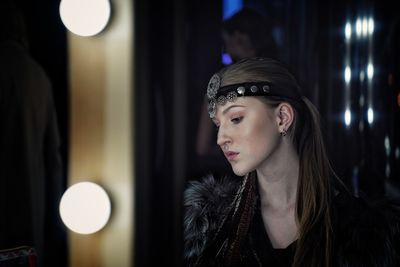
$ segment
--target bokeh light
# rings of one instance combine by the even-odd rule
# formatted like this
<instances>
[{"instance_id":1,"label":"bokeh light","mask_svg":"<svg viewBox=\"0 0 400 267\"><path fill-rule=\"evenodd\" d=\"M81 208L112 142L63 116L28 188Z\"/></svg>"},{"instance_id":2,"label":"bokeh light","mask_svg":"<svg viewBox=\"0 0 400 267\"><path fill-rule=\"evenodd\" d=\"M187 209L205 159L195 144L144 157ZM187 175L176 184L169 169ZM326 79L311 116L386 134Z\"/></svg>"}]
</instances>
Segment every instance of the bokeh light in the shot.
<instances>
[{"instance_id":1,"label":"bokeh light","mask_svg":"<svg viewBox=\"0 0 400 267\"><path fill-rule=\"evenodd\" d=\"M97 34L103 30L109 21L111 10L110 4L109 0L62 0L60 4L60 15L63 23L67 28L70 31L75 34L82 36L92 36Z\"/></svg>"},{"instance_id":2,"label":"bokeh light","mask_svg":"<svg viewBox=\"0 0 400 267\"><path fill-rule=\"evenodd\" d=\"M94 233L102 229L108 222L111 212L111 203L109 197L103 188L97 184L90 182L80 182L69 187L61 198L59 209L62 220L69 229L77 233L84 234L89 234Z\"/></svg>"}]
</instances>

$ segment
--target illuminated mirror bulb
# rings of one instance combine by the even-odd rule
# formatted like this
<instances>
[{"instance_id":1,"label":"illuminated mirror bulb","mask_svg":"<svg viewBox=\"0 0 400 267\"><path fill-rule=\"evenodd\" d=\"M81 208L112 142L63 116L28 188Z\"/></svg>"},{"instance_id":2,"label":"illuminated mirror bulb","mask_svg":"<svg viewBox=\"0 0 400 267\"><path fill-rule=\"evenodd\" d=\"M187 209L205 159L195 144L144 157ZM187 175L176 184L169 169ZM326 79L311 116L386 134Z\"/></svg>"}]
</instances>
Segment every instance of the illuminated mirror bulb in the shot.
<instances>
[{"instance_id":1,"label":"illuminated mirror bulb","mask_svg":"<svg viewBox=\"0 0 400 267\"><path fill-rule=\"evenodd\" d=\"M110 4L109 0L62 0L60 4L60 14L63 24L66 26L68 30L75 34L82 36L92 36L97 34L103 30L107 24L109 20L111 11Z\"/></svg>"},{"instance_id":2,"label":"illuminated mirror bulb","mask_svg":"<svg viewBox=\"0 0 400 267\"><path fill-rule=\"evenodd\" d=\"M84 234L91 234L100 230L105 226L109 219L111 211L111 204L108 195L102 187L92 182L80 182L69 187L63 195L61 199L59 209L61 218L65 225L71 230L77 233Z\"/></svg>"}]
</instances>

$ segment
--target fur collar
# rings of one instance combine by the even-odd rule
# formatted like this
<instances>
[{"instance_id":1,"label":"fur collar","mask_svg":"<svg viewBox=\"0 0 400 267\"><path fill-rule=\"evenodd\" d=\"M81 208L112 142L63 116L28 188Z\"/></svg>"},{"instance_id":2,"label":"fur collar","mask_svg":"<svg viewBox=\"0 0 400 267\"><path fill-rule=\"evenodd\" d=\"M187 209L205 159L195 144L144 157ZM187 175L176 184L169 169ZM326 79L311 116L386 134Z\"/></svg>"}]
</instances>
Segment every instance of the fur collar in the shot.
<instances>
[{"instance_id":1,"label":"fur collar","mask_svg":"<svg viewBox=\"0 0 400 267\"><path fill-rule=\"evenodd\" d=\"M191 181L184 193L184 205L185 209L184 224L184 245L185 247L184 254L185 259L190 262L198 257L204 249L208 238L216 231L219 224L219 220L226 214L236 192L240 184L240 179L236 178L224 177L217 181L212 175L208 175L201 181Z\"/></svg>"}]
</instances>

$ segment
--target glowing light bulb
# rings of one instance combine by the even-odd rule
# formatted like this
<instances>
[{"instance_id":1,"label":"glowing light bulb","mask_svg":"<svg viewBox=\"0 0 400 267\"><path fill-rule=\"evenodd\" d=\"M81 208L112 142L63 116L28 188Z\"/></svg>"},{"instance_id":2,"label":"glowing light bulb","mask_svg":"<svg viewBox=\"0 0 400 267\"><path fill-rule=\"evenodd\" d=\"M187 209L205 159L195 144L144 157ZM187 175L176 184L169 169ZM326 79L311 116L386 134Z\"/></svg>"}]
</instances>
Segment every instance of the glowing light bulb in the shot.
<instances>
[{"instance_id":1,"label":"glowing light bulb","mask_svg":"<svg viewBox=\"0 0 400 267\"><path fill-rule=\"evenodd\" d=\"M62 220L69 229L80 234L91 234L100 230L105 226L109 219L111 211L111 205L109 197L103 188L96 184L91 182L80 182L69 187L61 198L59 209Z\"/></svg>"},{"instance_id":2,"label":"glowing light bulb","mask_svg":"<svg viewBox=\"0 0 400 267\"><path fill-rule=\"evenodd\" d=\"M75 34L82 36L92 36L97 34L103 30L107 24L109 20L111 11L110 4L109 0L62 0L60 4L60 14L63 24L66 26L68 30Z\"/></svg>"}]
</instances>

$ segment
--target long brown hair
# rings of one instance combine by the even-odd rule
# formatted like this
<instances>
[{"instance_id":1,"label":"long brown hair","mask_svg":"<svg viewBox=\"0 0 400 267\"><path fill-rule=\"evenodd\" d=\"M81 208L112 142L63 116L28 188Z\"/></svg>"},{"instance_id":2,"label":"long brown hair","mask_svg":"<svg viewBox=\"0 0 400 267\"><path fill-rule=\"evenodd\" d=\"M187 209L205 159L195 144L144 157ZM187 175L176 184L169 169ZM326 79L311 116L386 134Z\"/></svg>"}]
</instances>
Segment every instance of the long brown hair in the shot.
<instances>
[{"instance_id":1,"label":"long brown hair","mask_svg":"<svg viewBox=\"0 0 400 267\"><path fill-rule=\"evenodd\" d=\"M282 102L291 104L295 112L295 121L288 130L288 136L296 147L299 158L299 180L297 189L296 210L296 217L299 229L298 238L296 244L296 250L292 267L305 266L331 266L332 250L332 227L330 207L331 189L330 178L333 173L329 163L320 128L319 115L317 109L307 98L295 99L289 99L278 97L266 97L266 102L270 105L275 106ZM221 78L221 86L246 82L252 82L267 81L278 86L295 90L300 90L295 78L282 63L271 59L261 58L254 58L240 61L221 70L219 74ZM228 249L224 261L229 265L237 265L240 251L243 246L244 235L247 236L252 215L251 211L254 206L256 196L254 182L254 175L250 175L243 183L242 196L236 200L235 204L237 212L233 213L230 226L231 231L228 235ZM312 243L319 240L319 245Z\"/></svg>"}]
</instances>

